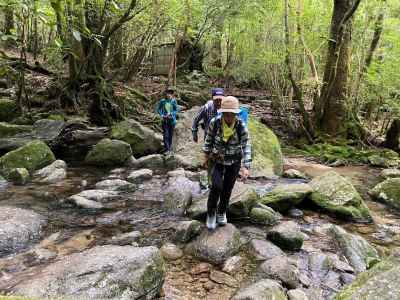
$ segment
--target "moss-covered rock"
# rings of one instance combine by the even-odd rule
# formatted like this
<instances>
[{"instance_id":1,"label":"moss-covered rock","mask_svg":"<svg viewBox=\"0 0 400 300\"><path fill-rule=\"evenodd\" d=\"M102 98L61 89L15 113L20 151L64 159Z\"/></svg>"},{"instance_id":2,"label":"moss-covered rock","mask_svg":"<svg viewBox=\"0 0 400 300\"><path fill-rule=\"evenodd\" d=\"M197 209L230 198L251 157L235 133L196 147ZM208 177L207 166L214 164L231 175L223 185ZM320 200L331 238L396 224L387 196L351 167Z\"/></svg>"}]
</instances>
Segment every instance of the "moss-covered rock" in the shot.
<instances>
[{"instance_id":1,"label":"moss-covered rock","mask_svg":"<svg viewBox=\"0 0 400 300\"><path fill-rule=\"evenodd\" d=\"M4 122L0 122L0 138L10 137L20 133L28 132L32 130L32 126L22 125L17 125L11 124Z\"/></svg>"},{"instance_id":2,"label":"moss-covered rock","mask_svg":"<svg viewBox=\"0 0 400 300\"><path fill-rule=\"evenodd\" d=\"M357 300L361 299L366 300L376 300L374 299L389 300L400 299L400 289L398 288L400 285L400 258L396 257L389 257L376 265L371 269L358 275L355 281L336 296L335 300Z\"/></svg>"},{"instance_id":3,"label":"moss-covered rock","mask_svg":"<svg viewBox=\"0 0 400 300\"><path fill-rule=\"evenodd\" d=\"M29 143L17 149L6 154L0 158L0 172L7 178L12 169L19 168L24 168L31 172L35 171L48 165L55 161L55 156L47 145L41 141L37 140Z\"/></svg>"},{"instance_id":4,"label":"moss-covered rock","mask_svg":"<svg viewBox=\"0 0 400 300\"><path fill-rule=\"evenodd\" d=\"M308 196L312 193L312 189L310 185L306 184L282 184L284 185L279 185L262 197L259 201L261 203L271 207L275 210L281 212L285 212L290 209L290 208L299 204Z\"/></svg>"},{"instance_id":5,"label":"moss-covered rock","mask_svg":"<svg viewBox=\"0 0 400 300\"><path fill-rule=\"evenodd\" d=\"M6 122L10 121L15 118L19 115L19 111L18 106L16 102L10 99L6 98L1 98L0 101L0 121L2 122Z\"/></svg>"},{"instance_id":6,"label":"moss-covered rock","mask_svg":"<svg viewBox=\"0 0 400 300\"><path fill-rule=\"evenodd\" d=\"M249 216L252 223L264 225L274 225L278 223L278 222L282 217L279 213L275 212L272 208L263 205L259 205L259 206L252 208Z\"/></svg>"},{"instance_id":7,"label":"moss-covered rock","mask_svg":"<svg viewBox=\"0 0 400 300\"><path fill-rule=\"evenodd\" d=\"M300 230L299 225L292 221L287 221L275 226L268 232L267 237L269 240L281 248L287 250L292 251L296 251L301 249L304 240L304 236Z\"/></svg>"},{"instance_id":8,"label":"moss-covered rock","mask_svg":"<svg viewBox=\"0 0 400 300\"><path fill-rule=\"evenodd\" d=\"M107 138L102 140L97 144L93 148L87 155L85 159L85 162L92 165L103 166L119 166L123 165L132 154L131 148L129 144L125 142L117 140L112 140Z\"/></svg>"},{"instance_id":9,"label":"moss-covered rock","mask_svg":"<svg viewBox=\"0 0 400 300\"><path fill-rule=\"evenodd\" d=\"M369 191L369 193L373 198L389 205L397 209L400 209L400 178L389 178L375 186L372 190Z\"/></svg>"},{"instance_id":10,"label":"moss-covered rock","mask_svg":"<svg viewBox=\"0 0 400 300\"><path fill-rule=\"evenodd\" d=\"M156 133L152 130L142 125L138 122L134 120L126 120L115 124L112 128L112 132L111 137L114 139L121 140L131 145L133 156L142 156L150 154L157 153L161 151L163 147L162 140L162 136Z\"/></svg>"},{"instance_id":11,"label":"moss-covered rock","mask_svg":"<svg viewBox=\"0 0 400 300\"><path fill-rule=\"evenodd\" d=\"M393 150L385 149L386 150L382 150L375 154L369 156L368 159L369 163L373 166L389 168L387 167L395 167L399 166L400 160L399 154Z\"/></svg>"},{"instance_id":12,"label":"moss-covered rock","mask_svg":"<svg viewBox=\"0 0 400 300\"><path fill-rule=\"evenodd\" d=\"M384 169L380 174L380 178L384 180L391 178L400 178L400 169Z\"/></svg>"},{"instance_id":13,"label":"moss-covered rock","mask_svg":"<svg viewBox=\"0 0 400 300\"><path fill-rule=\"evenodd\" d=\"M283 157L279 141L275 134L267 127L257 120L250 117L248 125L252 147L252 154L253 158L251 175L255 177L263 176L267 177L271 177L275 175L282 175L283 169Z\"/></svg>"},{"instance_id":14,"label":"moss-covered rock","mask_svg":"<svg viewBox=\"0 0 400 300\"><path fill-rule=\"evenodd\" d=\"M342 218L357 221L371 221L372 219L368 208L357 191L348 179L341 176L334 171L330 171L313 179L310 184L313 189L310 199L319 207Z\"/></svg>"},{"instance_id":15,"label":"moss-covered rock","mask_svg":"<svg viewBox=\"0 0 400 300\"><path fill-rule=\"evenodd\" d=\"M30 175L27 169L23 168L15 168L10 171L9 178L12 182L18 185L24 185L29 181L30 177Z\"/></svg>"}]
</instances>

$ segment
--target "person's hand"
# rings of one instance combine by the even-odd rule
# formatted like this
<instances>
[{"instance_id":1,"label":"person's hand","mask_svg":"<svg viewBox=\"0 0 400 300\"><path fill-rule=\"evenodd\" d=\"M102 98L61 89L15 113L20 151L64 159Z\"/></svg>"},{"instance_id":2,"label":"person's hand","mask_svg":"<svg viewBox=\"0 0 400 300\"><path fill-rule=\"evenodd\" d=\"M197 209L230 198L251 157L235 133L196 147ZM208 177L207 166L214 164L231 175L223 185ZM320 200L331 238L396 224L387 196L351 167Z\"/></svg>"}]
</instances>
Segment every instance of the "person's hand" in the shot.
<instances>
[{"instance_id":1,"label":"person's hand","mask_svg":"<svg viewBox=\"0 0 400 300\"><path fill-rule=\"evenodd\" d=\"M194 141L196 144L198 141L198 132L196 131L192 131L193 142Z\"/></svg>"},{"instance_id":2,"label":"person's hand","mask_svg":"<svg viewBox=\"0 0 400 300\"><path fill-rule=\"evenodd\" d=\"M241 169L239 174L242 180L245 181L247 180L250 174L250 173L249 169L248 169L244 167L242 168Z\"/></svg>"}]
</instances>

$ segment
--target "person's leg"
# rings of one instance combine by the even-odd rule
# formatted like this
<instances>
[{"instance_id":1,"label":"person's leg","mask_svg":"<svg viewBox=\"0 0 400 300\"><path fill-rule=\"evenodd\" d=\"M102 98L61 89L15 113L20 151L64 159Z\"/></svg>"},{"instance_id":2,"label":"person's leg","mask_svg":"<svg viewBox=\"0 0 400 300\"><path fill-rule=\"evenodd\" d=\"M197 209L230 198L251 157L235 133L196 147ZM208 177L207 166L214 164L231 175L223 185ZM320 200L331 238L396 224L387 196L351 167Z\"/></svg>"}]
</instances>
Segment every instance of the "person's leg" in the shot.
<instances>
[{"instance_id":1,"label":"person's leg","mask_svg":"<svg viewBox=\"0 0 400 300\"><path fill-rule=\"evenodd\" d=\"M174 126L175 125L171 124L169 126L169 151L172 151L173 142Z\"/></svg>"},{"instance_id":2,"label":"person's leg","mask_svg":"<svg viewBox=\"0 0 400 300\"><path fill-rule=\"evenodd\" d=\"M169 141L169 133L168 122L165 121L167 120L163 120L162 124L163 136L164 150L165 152L169 151L168 143Z\"/></svg>"},{"instance_id":3,"label":"person's leg","mask_svg":"<svg viewBox=\"0 0 400 300\"><path fill-rule=\"evenodd\" d=\"M225 171L223 181L222 192L221 190L220 201L218 207L218 215L220 215L219 219L219 223L222 225L226 224L226 213L233 188L234 186L240 170L240 162L234 164L229 166L225 166Z\"/></svg>"},{"instance_id":4,"label":"person's leg","mask_svg":"<svg viewBox=\"0 0 400 300\"><path fill-rule=\"evenodd\" d=\"M218 201L220 197L222 189L223 179L224 166L221 164L214 164L212 172L212 182L208 199L207 206L207 227L210 229L215 229L216 223L216 213Z\"/></svg>"}]
</instances>

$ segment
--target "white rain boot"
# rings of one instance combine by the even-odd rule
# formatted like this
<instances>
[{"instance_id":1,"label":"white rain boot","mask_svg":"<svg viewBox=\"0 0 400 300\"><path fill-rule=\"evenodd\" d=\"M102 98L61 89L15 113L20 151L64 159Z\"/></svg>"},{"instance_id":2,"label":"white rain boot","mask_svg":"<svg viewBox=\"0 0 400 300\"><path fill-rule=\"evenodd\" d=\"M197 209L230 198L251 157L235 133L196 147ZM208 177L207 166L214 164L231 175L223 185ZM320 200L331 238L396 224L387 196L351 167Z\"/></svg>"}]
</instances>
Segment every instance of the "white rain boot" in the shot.
<instances>
[{"instance_id":1,"label":"white rain boot","mask_svg":"<svg viewBox=\"0 0 400 300\"><path fill-rule=\"evenodd\" d=\"M227 224L227 220L226 213L222 213L224 214L217 214L217 223L222 226L223 226Z\"/></svg>"},{"instance_id":2,"label":"white rain boot","mask_svg":"<svg viewBox=\"0 0 400 300\"><path fill-rule=\"evenodd\" d=\"M214 213L210 214L212 215L207 214L207 218L206 225L209 230L215 230L217 225L216 224L216 214Z\"/></svg>"}]
</instances>

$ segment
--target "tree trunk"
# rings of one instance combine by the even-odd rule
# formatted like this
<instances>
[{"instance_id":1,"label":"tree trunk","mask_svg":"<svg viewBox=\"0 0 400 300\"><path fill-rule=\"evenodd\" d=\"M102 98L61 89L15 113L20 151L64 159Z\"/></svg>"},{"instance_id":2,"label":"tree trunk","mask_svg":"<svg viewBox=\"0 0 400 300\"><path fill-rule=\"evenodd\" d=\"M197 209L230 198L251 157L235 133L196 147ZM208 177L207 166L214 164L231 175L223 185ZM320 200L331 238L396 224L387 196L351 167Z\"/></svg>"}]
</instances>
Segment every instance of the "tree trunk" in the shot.
<instances>
[{"instance_id":1,"label":"tree trunk","mask_svg":"<svg viewBox=\"0 0 400 300\"><path fill-rule=\"evenodd\" d=\"M123 44L124 32L123 28L120 28L120 29L116 31L114 35L112 36L110 44L111 44L110 48L111 66L112 68L117 69L121 68L124 65L125 61L124 49Z\"/></svg>"},{"instance_id":2,"label":"tree trunk","mask_svg":"<svg viewBox=\"0 0 400 300\"><path fill-rule=\"evenodd\" d=\"M320 129L321 133L326 134L332 137L347 137L347 116L346 105L348 93L348 83L349 67L351 56L352 17L358 7L360 0L334 0L334 9L331 22L330 37L328 47L327 59L324 72L323 85L320 97L315 105L316 121L316 126Z\"/></svg>"},{"instance_id":3,"label":"tree trunk","mask_svg":"<svg viewBox=\"0 0 400 300\"><path fill-rule=\"evenodd\" d=\"M384 146L390 149L397 150L399 150L400 149L399 145L400 133L400 119L394 119L389 129L386 134L386 138L385 141Z\"/></svg>"},{"instance_id":4,"label":"tree trunk","mask_svg":"<svg viewBox=\"0 0 400 300\"><path fill-rule=\"evenodd\" d=\"M14 29L14 15L12 7L8 6L4 9L5 24L4 22L4 32L6 35L10 35Z\"/></svg>"}]
</instances>

